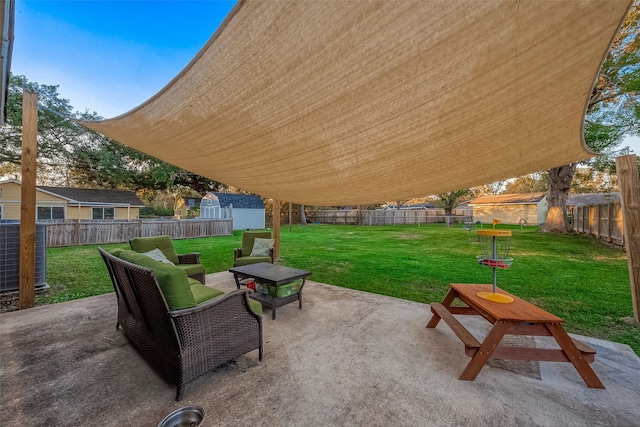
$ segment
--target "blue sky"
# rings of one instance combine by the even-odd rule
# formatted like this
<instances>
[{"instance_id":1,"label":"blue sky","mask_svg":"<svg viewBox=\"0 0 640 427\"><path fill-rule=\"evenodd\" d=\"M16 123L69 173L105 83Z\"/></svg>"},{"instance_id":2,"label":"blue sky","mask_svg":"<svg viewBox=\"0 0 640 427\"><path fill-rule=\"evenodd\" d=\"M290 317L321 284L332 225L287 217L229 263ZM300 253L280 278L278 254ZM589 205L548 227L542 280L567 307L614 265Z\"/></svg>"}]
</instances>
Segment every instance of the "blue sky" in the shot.
<instances>
[{"instance_id":1,"label":"blue sky","mask_svg":"<svg viewBox=\"0 0 640 427\"><path fill-rule=\"evenodd\" d=\"M59 85L59 92L63 98L69 99L75 110L95 112L106 118L123 114L147 100L167 84L187 65L222 22L234 5L235 1L112 0L108 1L83 0L67 1L45 0L17 0L12 73L25 75L29 80L44 84ZM627 138L621 146L629 145L635 153L640 153L640 138Z\"/></svg>"},{"instance_id":2,"label":"blue sky","mask_svg":"<svg viewBox=\"0 0 640 427\"><path fill-rule=\"evenodd\" d=\"M15 36L11 70L13 74L24 74L29 80L44 84L59 85L59 92L78 111L94 111L106 118L122 114L139 105L159 91L185 67L207 41L234 6L235 1L135 1L131 0L89 1L16 0Z\"/></svg>"}]
</instances>

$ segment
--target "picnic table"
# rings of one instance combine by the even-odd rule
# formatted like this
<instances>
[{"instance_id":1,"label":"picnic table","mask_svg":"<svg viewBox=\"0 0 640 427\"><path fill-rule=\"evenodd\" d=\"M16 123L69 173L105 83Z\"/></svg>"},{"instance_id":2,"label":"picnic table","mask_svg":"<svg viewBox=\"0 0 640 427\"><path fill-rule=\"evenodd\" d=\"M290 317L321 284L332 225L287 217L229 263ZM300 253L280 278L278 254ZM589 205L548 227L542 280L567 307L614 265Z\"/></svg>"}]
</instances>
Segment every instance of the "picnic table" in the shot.
<instances>
[{"instance_id":1,"label":"picnic table","mask_svg":"<svg viewBox=\"0 0 640 427\"><path fill-rule=\"evenodd\" d=\"M596 351L583 343L570 337L564 329L562 319L499 288L495 291L510 296L515 300L507 304L489 301L477 296L477 292L493 292L493 285L459 284L451 284L449 291L441 303L431 303L431 310L433 314L426 327L435 328L441 319L445 322L465 345L465 354L472 358L458 379L473 381L489 359L529 360L572 363L589 388L605 388L600 380L589 364L595 360ZM560 349L509 346L499 346L501 341L506 334L513 335L540 336L553 336ZM480 315L493 325L483 342L478 341L453 315ZM455 299L462 301L467 306L452 306Z\"/></svg>"}]
</instances>

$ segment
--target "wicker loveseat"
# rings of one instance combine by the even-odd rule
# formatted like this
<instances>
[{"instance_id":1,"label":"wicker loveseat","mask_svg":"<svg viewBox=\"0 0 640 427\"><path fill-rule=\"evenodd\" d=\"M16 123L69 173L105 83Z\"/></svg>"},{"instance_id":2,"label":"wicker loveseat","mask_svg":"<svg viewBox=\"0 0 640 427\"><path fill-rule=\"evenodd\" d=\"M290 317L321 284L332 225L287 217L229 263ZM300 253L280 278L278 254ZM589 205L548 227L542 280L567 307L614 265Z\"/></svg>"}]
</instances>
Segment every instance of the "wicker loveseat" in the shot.
<instances>
[{"instance_id":1,"label":"wicker loveseat","mask_svg":"<svg viewBox=\"0 0 640 427\"><path fill-rule=\"evenodd\" d=\"M248 298L246 290L238 290L225 294L218 290L203 285L187 276L184 270L157 261L131 250L116 249L109 252L99 248L108 270L117 296L118 316L116 327L121 327L125 334L144 357L168 381L177 385L176 400L182 400L185 384L220 365L255 349L259 349L259 360L263 359L263 340L261 310L260 304Z\"/></svg>"}]
</instances>

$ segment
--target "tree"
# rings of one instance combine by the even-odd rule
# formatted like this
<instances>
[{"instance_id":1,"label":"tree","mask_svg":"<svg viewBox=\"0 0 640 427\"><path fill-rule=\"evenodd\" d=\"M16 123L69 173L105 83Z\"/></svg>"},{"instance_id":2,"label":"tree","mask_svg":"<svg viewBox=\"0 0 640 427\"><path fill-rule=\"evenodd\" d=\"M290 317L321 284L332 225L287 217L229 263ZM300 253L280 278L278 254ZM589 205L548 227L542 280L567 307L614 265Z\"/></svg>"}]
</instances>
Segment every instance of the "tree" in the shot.
<instances>
[{"instance_id":1,"label":"tree","mask_svg":"<svg viewBox=\"0 0 640 427\"><path fill-rule=\"evenodd\" d=\"M78 125L71 119L98 120L102 118L95 112L75 113L68 100L60 97L57 86L32 83L23 75L11 75L7 101L7 125L0 129L0 176L7 175L18 177L20 173L22 133L22 95L25 90L38 94L38 183L63 183L67 186L101 188L114 188L145 192L164 191L176 187L188 187L202 194L208 191L217 191L228 188L223 184L189 172L122 145L102 135Z\"/></svg>"},{"instance_id":2,"label":"tree","mask_svg":"<svg viewBox=\"0 0 640 427\"><path fill-rule=\"evenodd\" d=\"M78 142L83 131L81 127L66 118L73 116L73 111L69 101L60 97L56 86L48 85L40 85L34 82L29 82L25 76L10 75L7 100L7 124L0 129L0 169L9 170L21 165L22 123L22 104L23 90L38 94L38 133L37 137L38 147L38 165L41 170L49 168L57 169L64 165L72 149Z\"/></svg>"},{"instance_id":3,"label":"tree","mask_svg":"<svg viewBox=\"0 0 640 427\"><path fill-rule=\"evenodd\" d=\"M598 78L590 96L585 124L585 141L592 150L602 153L607 153L620 143L624 135L638 134L640 118L640 3L635 1L620 30L616 36L600 70ZM566 201L578 164L568 164L560 167L549 169L548 209L546 221L541 231L552 232L567 232L571 230L566 213Z\"/></svg>"},{"instance_id":4,"label":"tree","mask_svg":"<svg viewBox=\"0 0 640 427\"><path fill-rule=\"evenodd\" d=\"M445 215L450 216L455 208L459 202L461 198L472 195L472 189L463 189L465 190L460 190L443 193L436 195L439 200L438 204L445 209Z\"/></svg>"},{"instance_id":5,"label":"tree","mask_svg":"<svg viewBox=\"0 0 640 427\"><path fill-rule=\"evenodd\" d=\"M548 172L540 172L542 173L537 173L520 176L512 180L505 185L504 193L510 194L521 193L525 193L544 192L548 190L549 177Z\"/></svg>"}]
</instances>

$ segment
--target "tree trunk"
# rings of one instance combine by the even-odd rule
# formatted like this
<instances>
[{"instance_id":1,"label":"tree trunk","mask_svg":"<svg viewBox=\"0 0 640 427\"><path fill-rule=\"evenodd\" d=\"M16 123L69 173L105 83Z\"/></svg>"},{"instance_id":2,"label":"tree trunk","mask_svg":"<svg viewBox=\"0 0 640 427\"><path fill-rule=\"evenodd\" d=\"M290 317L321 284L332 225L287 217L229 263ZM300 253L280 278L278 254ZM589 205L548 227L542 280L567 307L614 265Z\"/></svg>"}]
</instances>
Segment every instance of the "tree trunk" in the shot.
<instances>
[{"instance_id":1,"label":"tree trunk","mask_svg":"<svg viewBox=\"0 0 640 427\"><path fill-rule=\"evenodd\" d=\"M566 212L566 203L569 191L575 172L577 164L576 163L555 168L549 169L549 186L547 196L548 209L545 223L541 226L541 231L545 232L566 233L572 231Z\"/></svg>"},{"instance_id":2,"label":"tree trunk","mask_svg":"<svg viewBox=\"0 0 640 427\"><path fill-rule=\"evenodd\" d=\"M305 211L305 205L300 205L300 210L301 224L307 224L306 216Z\"/></svg>"}]
</instances>

